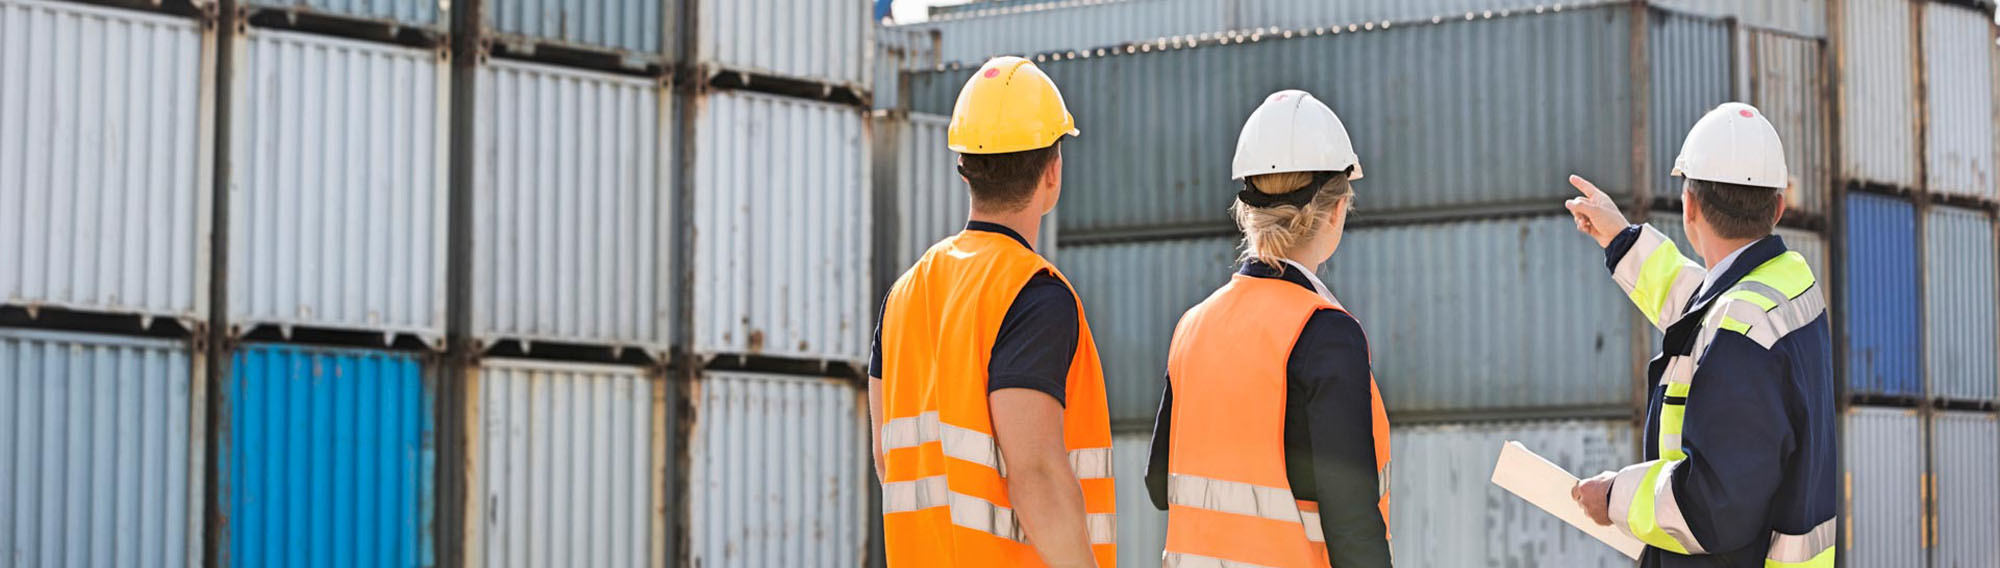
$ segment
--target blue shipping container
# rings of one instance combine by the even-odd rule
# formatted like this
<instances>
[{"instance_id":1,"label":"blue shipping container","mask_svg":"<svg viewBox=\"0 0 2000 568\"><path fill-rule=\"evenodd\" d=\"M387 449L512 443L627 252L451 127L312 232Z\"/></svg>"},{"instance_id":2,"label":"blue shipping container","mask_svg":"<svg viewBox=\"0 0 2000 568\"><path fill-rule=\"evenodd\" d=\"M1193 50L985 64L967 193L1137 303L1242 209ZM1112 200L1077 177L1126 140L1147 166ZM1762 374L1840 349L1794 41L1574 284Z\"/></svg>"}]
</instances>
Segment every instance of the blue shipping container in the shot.
<instances>
[{"instance_id":1,"label":"blue shipping container","mask_svg":"<svg viewBox=\"0 0 2000 568\"><path fill-rule=\"evenodd\" d=\"M227 384L228 427L220 447L226 468L220 485L227 512L228 566L428 566L433 564L434 387L416 355L386 351L321 349L269 344L247 346L234 354Z\"/></svg>"},{"instance_id":2,"label":"blue shipping container","mask_svg":"<svg viewBox=\"0 0 2000 568\"><path fill-rule=\"evenodd\" d=\"M1921 396L1921 355L1915 211L1912 204L1899 198L1851 192L1846 199L1844 294L1841 312L1833 318L1837 325L1843 325L1848 354L1847 371L1851 392L1859 394L1895 396Z\"/></svg>"}]
</instances>

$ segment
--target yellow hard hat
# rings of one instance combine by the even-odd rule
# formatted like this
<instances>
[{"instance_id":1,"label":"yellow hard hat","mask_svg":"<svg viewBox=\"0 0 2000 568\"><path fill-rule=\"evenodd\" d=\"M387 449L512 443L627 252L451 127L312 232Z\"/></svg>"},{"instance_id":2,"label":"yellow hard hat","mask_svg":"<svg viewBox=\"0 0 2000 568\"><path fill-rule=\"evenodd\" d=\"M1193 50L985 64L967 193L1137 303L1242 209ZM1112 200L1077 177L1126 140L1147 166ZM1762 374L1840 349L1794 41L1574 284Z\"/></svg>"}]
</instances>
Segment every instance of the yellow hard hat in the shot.
<instances>
[{"instance_id":1,"label":"yellow hard hat","mask_svg":"<svg viewBox=\"0 0 2000 568\"><path fill-rule=\"evenodd\" d=\"M1077 136L1079 132L1057 86L1034 64L1020 57L1004 56L988 60L964 86L956 101L948 129L947 142L950 149L963 154L1000 154L1045 148L1054 144L1064 135Z\"/></svg>"}]
</instances>

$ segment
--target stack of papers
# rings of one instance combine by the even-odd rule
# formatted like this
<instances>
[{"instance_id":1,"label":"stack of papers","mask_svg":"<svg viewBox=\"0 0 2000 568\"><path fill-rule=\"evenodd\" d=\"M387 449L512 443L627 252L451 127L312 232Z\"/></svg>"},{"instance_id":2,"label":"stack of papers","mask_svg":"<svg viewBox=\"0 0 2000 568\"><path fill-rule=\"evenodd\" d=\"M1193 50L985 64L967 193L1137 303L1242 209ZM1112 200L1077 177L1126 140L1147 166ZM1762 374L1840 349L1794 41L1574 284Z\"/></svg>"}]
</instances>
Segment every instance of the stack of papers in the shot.
<instances>
[{"instance_id":1,"label":"stack of papers","mask_svg":"<svg viewBox=\"0 0 2000 568\"><path fill-rule=\"evenodd\" d=\"M1644 549L1645 544L1613 526L1602 526L1591 520L1580 505L1571 497L1571 490L1579 480L1565 470L1530 451L1517 441L1509 441L1502 447L1492 478L1492 482L1635 560Z\"/></svg>"}]
</instances>

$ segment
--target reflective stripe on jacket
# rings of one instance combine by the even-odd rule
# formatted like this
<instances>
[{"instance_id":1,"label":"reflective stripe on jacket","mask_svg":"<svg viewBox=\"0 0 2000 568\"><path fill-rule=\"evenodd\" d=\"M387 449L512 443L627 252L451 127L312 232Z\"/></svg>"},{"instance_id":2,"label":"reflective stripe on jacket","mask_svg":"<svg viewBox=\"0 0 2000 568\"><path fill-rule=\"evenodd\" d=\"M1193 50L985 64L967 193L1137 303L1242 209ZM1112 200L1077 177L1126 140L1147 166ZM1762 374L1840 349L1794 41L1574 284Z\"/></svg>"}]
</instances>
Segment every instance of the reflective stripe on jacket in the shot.
<instances>
[{"instance_id":1,"label":"reflective stripe on jacket","mask_svg":"<svg viewBox=\"0 0 2000 568\"><path fill-rule=\"evenodd\" d=\"M1164 560L1166 566L1214 566L1327 567L1327 552L1316 502L1295 500L1285 468L1284 423L1288 377L1285 365L1293 345L1312 313L1320 309L1344 310L1336 303L1286 281L1238 275L1200 304L1188 310L1176 328L1169 353L1168 374L1175 397L1168 453L1168 532ZM1370 380L1377 472L1384 480L1390 456L1386 412ZM1389 497L1384 488L1376 505L1386 525Z\"/></svg>"},{"instance_id":2,"label":"reflective stripe on jacket","mask_svg":"<svg viewBox=\"0 0 2000 568\"><path fill-rule=\"evenodd\" d=\"M894 284L886 301L883 318L882 439L885 473L883 500L886 559L890 566L1042 566L1014 514L1006 485L1006 465L994 438L988 403L988 363L1000 323L1025 282L1043 270L1063 277L1049 262L1005 235L981 231L966 231L937 243ZM1089 535L1099 566L1114 566L1116 525L1111 463L1111 436L1103 381L1096 349L1079 306L1079 339L1066 383L1064 421L1065 446L1084 495Z\"/></svg>"},{"instance_id":3,"label":"reflective stripe on jacket","mask_svg":"<svg viewBox=\"0 0 2000 568\"><path fill-rule=\"evenodd\" d=\"M1706 270L1680 254L1672 242L1650 225L1628 228L1606 250L1615 279L1650 322L1665 332L1661 352L1648 369L1652 381L1644 462L1621 469L1613 483L1609 509L1616 526L1650 545L1642 562L1647 566L1751 565L1831 568L1835 555L1837 454L1829 328L1823 291L1801 254L1788 251L1779 237L1768 237L1749 246L1710 289L1699 292Z\"/></svg>"}]
</instances>

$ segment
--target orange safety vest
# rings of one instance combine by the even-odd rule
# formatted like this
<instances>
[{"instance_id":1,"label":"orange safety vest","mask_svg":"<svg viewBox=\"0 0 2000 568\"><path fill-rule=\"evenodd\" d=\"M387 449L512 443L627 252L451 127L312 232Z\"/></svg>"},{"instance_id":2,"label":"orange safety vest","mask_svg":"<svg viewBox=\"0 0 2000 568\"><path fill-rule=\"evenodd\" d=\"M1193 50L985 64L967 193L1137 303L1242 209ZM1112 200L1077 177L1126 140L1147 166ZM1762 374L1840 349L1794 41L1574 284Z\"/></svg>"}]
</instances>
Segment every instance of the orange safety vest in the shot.
<instances>
[{"instance_id":1,"label":"orange safety vest","mask_svg":"<svg viewBox=\"0 0 2000 568\"><path fill-rule=\"evenodd\" d=\"M890 290L881 327L883 419L881 436L885 467L883 501L886 560L891 567L970 566L1043 566L1013 512L1005 476L1007 470L994 439L988 401L988 365L1002 319L1028 279L1045 270L1063 277L1049 262L1007 236L983 231L966 231L935 244ZM1103 379L1096 349L1079 305L1079 339L1067 378L1063 431L1070 462L1082 486L1093 552L1100 566L1114 566L1116 528L1110 428Z\"/></svg>"},{"instance_id":2,"label":"orange safety vest","mask_svg":"<svg viewBox=\"0 0 2000 568\"><path fill-rule=\"evenodd\" d=\"M1316 502L1294 499L1286 473L1284 436L1289 354L1311 314L1318 309L1345 310L1337 303L1286 280L1237 275L1231 281L1185 313L1176 328L1169 353L1168 372L1174 397L1169 455L1169 508L1165 566L1218 566L1236 562L1279 568L1329 565ZM1390 460L1386 412L1371 376L1370 383L1374 443L1380 486L1379 507L1386 524L1388 516L1387 468Z\"/></svg>"}]
</instances>

